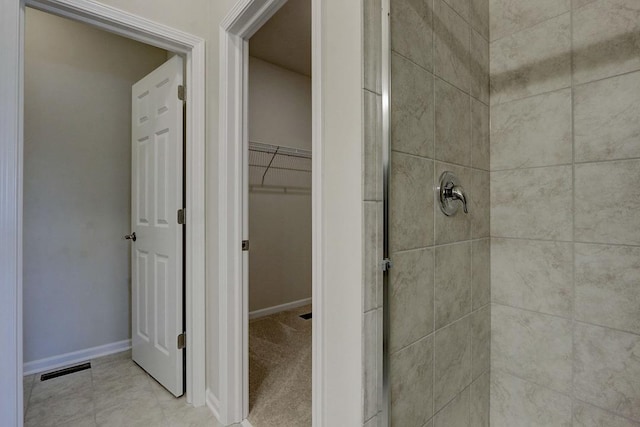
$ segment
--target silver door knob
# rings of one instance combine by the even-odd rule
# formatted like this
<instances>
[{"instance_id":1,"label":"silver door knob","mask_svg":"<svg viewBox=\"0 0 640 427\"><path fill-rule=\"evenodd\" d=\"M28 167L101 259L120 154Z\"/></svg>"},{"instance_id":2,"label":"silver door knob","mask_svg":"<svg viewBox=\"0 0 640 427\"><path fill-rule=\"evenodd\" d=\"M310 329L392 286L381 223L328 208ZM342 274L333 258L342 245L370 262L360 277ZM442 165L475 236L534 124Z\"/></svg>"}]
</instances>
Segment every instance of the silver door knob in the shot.
<instances>
[{"instance_id":1,"label":"silver door knob","mask_svg":"<svg viewBox=\"0 0 640 427\"><path fill-rule=\"evenodd\" d=\"M124 239L127 240L132 240L134 243L136 240L136 233L134 232L130 233L132 234L128 234L124 236Z\"/></svg>"},{"instance_id":2,"label":"silver door knob","mask_svg":"<svg viewBox=\"0 0 640 427\"><path fill-rule=\"evenodd\" d=\"M468 199L464 191L463 187L459 185L459 180L451 171L445 171L440 178L440 184L437 190L439 194L441 209L444 214L448 216L452 216L455 215L461 202L464 212L468 214Z\"/></svg>"}]
</instances>

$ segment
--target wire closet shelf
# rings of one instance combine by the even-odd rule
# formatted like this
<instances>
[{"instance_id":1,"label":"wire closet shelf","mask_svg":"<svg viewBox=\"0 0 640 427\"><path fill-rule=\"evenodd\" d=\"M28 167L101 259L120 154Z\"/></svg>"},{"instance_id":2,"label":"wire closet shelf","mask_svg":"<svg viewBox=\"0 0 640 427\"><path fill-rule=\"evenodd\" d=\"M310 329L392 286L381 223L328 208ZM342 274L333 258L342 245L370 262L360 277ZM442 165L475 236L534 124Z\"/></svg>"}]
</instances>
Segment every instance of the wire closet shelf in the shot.
<instances>
[{"instance_id":1,"label":"wire closet shelf","mask_svg":"<svg viewBox=\"0 0 640 427\"><path fill-rule=\"evenodd\" d=\"M309 193L311 189L312 156L310 150L300 149L255 142L249 142L249 191L285 192Z\"/></svg>"}]
</instances>

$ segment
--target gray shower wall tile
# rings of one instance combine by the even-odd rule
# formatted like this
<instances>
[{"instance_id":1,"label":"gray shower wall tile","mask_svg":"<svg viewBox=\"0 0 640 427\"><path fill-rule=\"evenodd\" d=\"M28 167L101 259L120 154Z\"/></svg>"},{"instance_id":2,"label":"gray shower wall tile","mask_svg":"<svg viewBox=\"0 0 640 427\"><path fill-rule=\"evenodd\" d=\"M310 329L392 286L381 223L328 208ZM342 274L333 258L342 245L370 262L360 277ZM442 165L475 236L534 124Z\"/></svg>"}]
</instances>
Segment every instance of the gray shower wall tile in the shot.
<instances>
[{"instance_id":1,"label":"gray shower wall tile","mask_svg":"<svg viewBox=\"0 0 640 427\"><path fill-rule=\"evenodd\" d=\"M487 40L489 40L489 0L470 0L470 14L469 21L473 29L479 33Z\"/></svg>"},{"instance_id":2,"label":"gray shower wall tile","mask_svg":"<svg viewBox=\"0 0 640 427\"><path fill-rule=\"evenodd\" d=\"M382 372L382 348L380 338L382 335L382 308L368 311L363 316L364 331L363 338L363 414L365 420L371 418L381 409L382 399L382 382L380 376Z\"/></svg>"},{"instance_id":3,"label":"gray shower wall tile","mask_svg":"<svg viewBox=\"0 0 640 427\"><path fill-rule=\"evenodd\" d=\"M449 243L469 240L471 235L471 215L464 213L461 206L455 216L446 216L440 209L439 197L434 190L433 197L436 205L435 212L435 243L439 245ZM452 171L459 179L461 184L467 191L467 195L472 196L469 192L469 184L471 181L471 169L441 162L435 162L435 187L439 186L441 175L446 171Z\"/></svg>"},{"instance_id":4,"label":"gray shower wall tile","mask_svg":"<svg viewBox=\"0 0 640 427\"><path fill-rule=\"evenodd\" d=\"M471 159L471 119L470 98L468 94L440 79L435 79L435 159L469 167Z\"/></svg>"},{"instance_id":5,"label":"gray shower wall tile","mask_svg":"<svg viewBox=\"0 0 640 427\"><path fill-rule=\"evenodd\" d=\"M572 166L555 166L550 167L491 172L491 235L495 237L506 237L560 240L568 241L572 239L573 213L571 201L572 187Z\"/></svg>"},{"instance_id":6,"label":"gray shower wall tile","mask_svg":"<svg viewBox=\"0 0 640 427\"><path fill-rule=\"evenodd\" d=\"M522 310L493 303L491 313L492 318L491 345L491 361L492 371L503 371L559 392L570 392L572 381L572 320Z\"/></svg>"},{"instance_id":7,"label":"gray shower wall tile","mask_svg":"<svg viewBox=\"0 0 640 427\"><path fill-rule=\"evenodd\" d=\"M471 140L471 166L483 170L489 170L490 166L490 146L489 107L486 105L472 98L471 103L471 131L472 135Z\"/></svg>"},{"instance_id":8,"label":"gray shower wall tile","mask_svg":"<svg viewBox=\"0 0 640 427\"><path fill-rule=\"evenodd\" d=\"M573 20L574 72L574 82L578 84L638 70L640 69L640 56L637 49L640 44L640 3L636 0L598 0L574 11Z\"/></svg>"},{"instance_id":9,"label":"gray shower wall tile","mask_svg":"<svg viewBox=\"0 0 640 427\"><path fill-rule=\"evenodd\" d=\"M576 279L575 318L582 321L627 331L640 335L640 247L581 244L575 244L575 275Z\"/></svg>"},{"instance_id":10,"label":"gray shower wall tile","mask_svg":"<svg viewBox=\"0 0 640 427\"><path fill-rule=\"evenodd\" d=\"M394 265L390 271L389 289L390 343L390 352L394 352L432 333L434 329L434 250L430 248L397 253L392 256Z\"/></svg>"},{"instance_id":11,"label":"gray shower wall tile","mask_svg":"<svg viewBox=\"0 0 640 427\"><path fill-rule=\"evenodd\" d=\"M392 252L429 246L433 244L434 224L434 205L433 186L434 166L433 161L409 155L393 152L391 158L390 209L390 246Z\"/></svg>"},{"instance_id":12,"label":"gray shower wall tile","mask_svg":"<svg viewBox=\"0 0 640 427\"><path fill-rule=\"evenodd\" d=\"M573 243L494 238L492 242L491 270L492 298L493 302L534 311L566 317L571 317L573 298Z\"/></svg>"},{"instance_id":13,"label":"gray shower wall tile","mask_svg":"<svg viewBox=\"0 0 640 427\"><path fill-rule=\"evenodd\" d=\"M571 58L570 13L566 14L553 18L527 29L496 41L491 44L491 104L494 105L571 86ZM536 5L541 2L525 1Z\"/></svg>"},{"instance_id":14,"label":"gray shower wall tile","mask_svg":"<svg viewBox=\"0 0 640 427\"><path fill-rule=\"evenodd\" d=\"M393 77L392 81L391 110L391 144L393 150L425 157L433 158L434 146L434 79L432 74L397 54L392 54L391 63Z\"/></svg>"},{"instance_id":15,"label":"gray shower wall tile","mask_svg":"<svg viewBox=\"0 0 640 427\"><path fill-rule=\"evenodd\" d=\"M434 342L435 349L434 370L434 411L438 412L454 397L468 386L471 382L471 328L470 315L436 332Z\"/></svg>"},{"instance_id":16,"label":"gray shower wall tile","mask_svg":"<svg viewBox=\"0 0 640 427\"><path fill-rule=\"evenodd\" d=\"M482 239L472 241L472 309L475 310L484 306L491 301L491 239Z\"/></svg>"},{"instance_id":17,"label":"gray shower wall tile","mask_svg":"<svg viewBox=\"0 0 640 427\"><path fill-rule=\"evenodd\" d=\"M628 419L617 416L601 409L584 403L585 402L575 401L573 408L573 427L640 427L640 423L632 421Z\"/></svg>"},{"instance_id":18,"label":"gray shower wall tile","mask_svg":"<svg viewBox=\"0 0 640 427\"><path fill-rule=\"evenodd\" d=\"M490 372L485 372L470 385L470 427L490 427Z\"/></svg>"},{"instance_id":19,"label":"gray shower wall tile","mask_svg":"<svg viewBox=\"0 0 640 427\"><path fill-rule=\"evenodd\" d=\"M364 174L363 183L364 199L372 201L382 201L382 124L380 119L382 115L382 97L367 90L363 90L364 135L363 140L364 147L363 166Z\"/></svg>"},{"instance_id":20,"label":"gray shower wall tile","mask_svg":"<svg viewBox=\"0 0 640 427\"><path fill-rule=\"evenodd\" d=\"M480 238L485 238L490 236L490 174L488 171L472 169L470 172L471 179L466 187L468 190L467 195L469 199L468 201L469 211L468 215L471 223L471 238L475 239Z\"/></svg>"},{"instance_id":21,"label":"gray shower wall tile","mask_svg":"<svg viewBox=\"0 0 640 427\"><path fill-rule=\"evenodd\" d=\"M434 420L434 427L470 427L470 388L467 387L447 404L440 412L435 415Z\"/></svg>"},{"instance_id":22,"label":"gray shower wall tile","mask_svg":"<svg viewBox=\"0 0 640 427\"><path fill-rule=\"evenodd\" d=\"M574 96L575 110L575 157L577 162L623 159L627 158L640 157L640 100L640 72L629 74L598 81L576 87Z\"/></svg>"},{"instance_id":23,"label":"gray shower wall tile","mask_svg":"<svg viewBox=\"0 0 640 427\"><path fill-rule=\"evenodd\" d=\"M489 43L483 36L474 30L471 30L469 66L470 72L470 94L484 103L489 104Z\"/></svg>"},{"instance_id":24,"label":"gray shower wall tile","mask_svg":"<svg viewBox=\"0 0 640 427\"><path fill-rule=\"evenodd\" d=\"M391 0L390 22L391 42L391 50L403 56L418 65L429 71L433 71L433 0Z\"/></svg>"},{"instance_id":25,"label":"gray shower wall tile","mask_svg":"<svg viewBox=\"0 0 640 427\"><path fill-rule=\"evenodd\" d=\"M548 166L572 163L572 108L571 89L561 90L493 106L491 110L491 170L498 170L540 166Z\"/></svg>"},{"instance_id":26,"label":"gray shower wall tile","mask_svg":"<svg viewBox=\"0 0 640 427\"><path fill-rule=\"evenodd\" d=\"M390 363L391 425L396 426L421 426L428 422L433 414L433 359L434 355L433 334L390 356Z\"/></svg>"},{"instance_id":27,"label":"gray shower wall tile","mask_svg":"<svg viewBox=\"0 0 640 427\"><path fill-rule=\"evenodd\" d=\"M490 366L491 342L491 311L490 304L476 311L471 314L472 374L472 379L476 379L482 374L489 370Z\"/></svg>"},{"instance_id":28,"label":"gray shower wall tile","mask_svg":"<svg viewBox=\"0 0 640 427\"><path fill-rule=\"evenodd\" d=\"M490 0L490 4L491 40L496 40L528 28L569 11L570 9L571 0Z\"/></svg>"},{"instance_id":29,"label":"gray shower wall tile","mask_svg":"<svg viewBox=\"0 0 640 427\"><path fill-rule=\"evenodd\" d=\"M364 298L363 309L365 312L378 307L382 307L382 284L383 280L380 262L383 258L382 253L383 235L382 224L383 209L382 202L370 202L364 201L364 230L363 234L364 262Z\"/></svg>"},{"instance_id":30,"label":"gray shower wall tile","mask_svg":"<svg viewBox=\"0 0 640 427\"><path fill-rule=\"evenodd\" d=\"M463 242L450 245L435 247L435 326L436 330L456 321L471 312L471 242Z\"/></svg>"},{"instance_id":31,"label":"gray shower wall tile","mask_svg":"<svg viewBox=\"0 0 640 427\"><path fill-rule=\"evenodd\" d=\"M443 0L434 0L434 74L469 94L470 86L469 54L470 44L470 27L462 17L457 13Z\"/></svg>"},{"instance_id":32,"label":"gray shower wall tile","mask_svg":"<svg viewBox=\"0 0 640 427\"><path fill-rule=\"evenodd\" d=\"M636 245L640 244L640 185L640 160L626 160L587 164L579 164L575 166L575 233L577 241Z\"/></svg>"},{"instance_id":33,"label":"gray shower wall tile","mask_svg":"<svg viewBox=\"0 0 640 427\"><path fill-rule=\"evenodd\" d=\"M523 380L511 375L501 372L491 371L491 389L490 410L492 427L511 427L525 425L532 427L572 427L572 399L565 395Z\"/></svg>"},{"instance_id":34,"label":"gray shower wall tile","mask_svg":"<svg viewBox=\"0 0 640 427\"><path fill-rule=\"evenodd\" d=\"M637 382L640 377L640 336L605 328L580 323L576 323L574 329L574 345L575 349L574 372L574 392L576 398L633 420L640 421L640 389Z\"/></svg>"},{"instance_id":35,"label":"gray shower wall tile","mask_svg":"<svg viewBox=\"0 0 640 427\"><path fill-rule=\"evenodd\" d=\"M382 63L381 59L382 49L381 29L382 25L382 11L381 0L363 0L363 74L364 88L376 93L381 94L381 69Z\"/></svg>"}]
</instances>

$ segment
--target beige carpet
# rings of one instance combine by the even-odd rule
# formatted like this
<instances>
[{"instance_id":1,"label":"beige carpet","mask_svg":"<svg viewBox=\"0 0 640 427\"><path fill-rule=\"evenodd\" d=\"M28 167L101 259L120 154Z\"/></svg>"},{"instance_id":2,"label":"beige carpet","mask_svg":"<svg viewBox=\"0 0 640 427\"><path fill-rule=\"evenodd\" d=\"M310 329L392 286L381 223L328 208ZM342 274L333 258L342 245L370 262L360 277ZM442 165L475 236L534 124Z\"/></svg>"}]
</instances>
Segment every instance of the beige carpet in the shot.
<instances>
[{"instance_id":1,"label":"beige carpet","mask_svg":"<svg viewBox=\"0 0 640 427\"><path fill-rule=\"evenodd\" d=\"M311 312L311 305L253 320L249 324L249 420L254 427L302 427L311 426L311 328L312 320L304 320L298 315Z\"/></svg>"}]
</instances>

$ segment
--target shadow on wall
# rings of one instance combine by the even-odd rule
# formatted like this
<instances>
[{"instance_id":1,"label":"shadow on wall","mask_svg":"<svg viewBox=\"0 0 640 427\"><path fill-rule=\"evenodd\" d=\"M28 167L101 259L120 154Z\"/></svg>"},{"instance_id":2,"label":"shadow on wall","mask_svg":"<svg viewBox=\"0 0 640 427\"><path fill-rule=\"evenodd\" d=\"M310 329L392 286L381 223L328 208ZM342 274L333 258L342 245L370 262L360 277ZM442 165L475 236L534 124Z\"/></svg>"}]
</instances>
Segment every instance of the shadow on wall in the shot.
<instances>
[{"instance_id":1,"label":"shadow on wall","mask_svg":"<svg viewBox=\"0 0 640 427\"><path fill-rule=\"evenodd\" d=\"M517 68L495 73L490 75L491 89L491 96L499 98L503 94L515 92L527 87L552 79L556 80L565 77L569 82L572 72L572 58L583 58L581 66L588 65L592 70L603 64L610 65L628 59L630 52L637 52L640 41L640 31L624 33L577 49L571 47L570 32L566 32L569 36L566 41L566 48L562 48L555 55L546 57L542 59L526 63ZM512 59L510 53L522 48L513 41L504 47L505 53L509 56L505 63ZM505 43L510 36L492 42L492 47L497 43ZM595 52L606 52L610 54L599 54ZM569 83L561 87L569 87Z\"/></svg>"}]
</instances>

